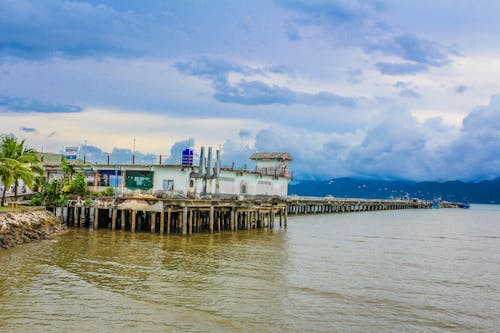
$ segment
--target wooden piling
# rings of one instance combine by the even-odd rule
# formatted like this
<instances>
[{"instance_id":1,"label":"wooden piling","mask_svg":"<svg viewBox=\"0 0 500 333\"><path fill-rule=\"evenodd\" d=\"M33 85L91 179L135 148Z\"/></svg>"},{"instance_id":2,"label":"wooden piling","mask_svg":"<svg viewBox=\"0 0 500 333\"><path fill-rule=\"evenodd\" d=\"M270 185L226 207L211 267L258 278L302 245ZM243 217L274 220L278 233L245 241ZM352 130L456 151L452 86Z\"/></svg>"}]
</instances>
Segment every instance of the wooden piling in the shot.
<instances>
[{"instance_id":1,"label":"wooden piling","mask_svg":"<svg viewBox=\"0 0 500 333\"><path fill-rule=\"evenodd\" d=\"M137 211L136 210L132 210L131 213L131 227L130 231L133 232L137 231L136 230L137 215Z\"/></svg>"},{"instance_id":2,"label":"wooden piling","mask_svg":"<svg viewBox=\"0 0 500 333\"><path fill-rule=\"evenodd\" d=\"M99 209L100 208L96 207L94 209L94 217L93 226L93 230L97 230L98 229L99 217Z\"/></svg>"},{"instance_id":3,"label":"wooden piling","mask_svg":"<svg viewBox=\"0 0 500 333\"><path fill-rule=\"evenodd\" d=\"M114 231L116 228L117 214L117 210L118 209L114 208L112 210L112 230Z\"/></svg>"}]
</instances>

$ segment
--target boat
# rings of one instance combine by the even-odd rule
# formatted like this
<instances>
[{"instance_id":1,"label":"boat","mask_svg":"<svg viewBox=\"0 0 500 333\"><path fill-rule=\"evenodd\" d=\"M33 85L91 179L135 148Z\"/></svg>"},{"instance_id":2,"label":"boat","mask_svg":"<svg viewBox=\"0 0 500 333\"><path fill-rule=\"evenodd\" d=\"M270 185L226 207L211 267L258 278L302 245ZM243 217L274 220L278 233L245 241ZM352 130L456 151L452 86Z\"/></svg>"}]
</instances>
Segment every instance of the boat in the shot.
<instances>
[{"instance_id":1,"label":"boat","mask_svg":"<svg viewBox=\"0 0 500 333\"><path fill-rule=\"evenodd\" d=\"M470 206L469 202L466 201L458 203L458 207L464 209L469 209L470 207Z\"/></svg>"},{"instance_id":2,"label":"boat","mask_svg":"<svg viewBox=\"0 0 500 333\"><path fill-rule=\"evenodd\" d=\"M433 200L433 204L432 204L431 208L435 209L442 208L441 201L441 200L437 198Z\"/></svg>"}]
</instances>

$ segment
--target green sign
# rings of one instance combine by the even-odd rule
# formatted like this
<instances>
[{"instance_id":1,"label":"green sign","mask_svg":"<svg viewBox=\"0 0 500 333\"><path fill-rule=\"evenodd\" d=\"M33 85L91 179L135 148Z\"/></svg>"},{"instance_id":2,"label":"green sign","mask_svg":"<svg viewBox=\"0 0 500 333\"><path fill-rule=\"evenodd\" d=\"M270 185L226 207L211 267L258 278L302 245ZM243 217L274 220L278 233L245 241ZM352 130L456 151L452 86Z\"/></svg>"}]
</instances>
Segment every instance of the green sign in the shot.
<instances>
[{"instance_id":1,"label":"green sign","mask_svg":"<svg viewBox=\"0 0 500 333\"><path fill-rule=\"evenodd\" d=\"M129 189L134 190L138 189L143 190L150 190L153 186L153 171L143 171L127 170L125 175L126 179L125 180L125 186Z\"/></svg>"}]
</instances>

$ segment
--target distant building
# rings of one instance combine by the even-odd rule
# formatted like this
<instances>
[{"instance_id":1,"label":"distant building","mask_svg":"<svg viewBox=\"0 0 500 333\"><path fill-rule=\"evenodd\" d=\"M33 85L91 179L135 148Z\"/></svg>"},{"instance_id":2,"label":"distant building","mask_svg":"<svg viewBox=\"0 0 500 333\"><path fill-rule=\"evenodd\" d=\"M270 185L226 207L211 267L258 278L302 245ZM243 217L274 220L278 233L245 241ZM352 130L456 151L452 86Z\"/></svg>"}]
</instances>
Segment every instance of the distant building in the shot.
<instances>
[{"instance_id":1,"label":"distant building","mask_svg":"<svg viewBox=\"0 0 500 333\"><path fill-rule=\"evenodd\" d=\"M272 196L286 198L288 191L288 183L291 179L288 169L288 162L293 161L289 153L257 153L249 157L256 162L256 168L252 171L244 169L222 168L220 152L216 151L215 158L212 154L212 148L208 148L207 156L205 156L205 150L202 146L198 165L192 165L192 152L183 151L183 163L179 165L151 164L146 165L128 164L74 164L75 172L79 170L86 174L87 184L95 190L110 186L115 187L118 193L131 194L135 192L145 192L157 195L191 197L214 196ZM48 180L62 178L63 174L59 163L49 162L44 164ZM186 161L186 156L190 156Z\"/></svg>"}]
</instances>

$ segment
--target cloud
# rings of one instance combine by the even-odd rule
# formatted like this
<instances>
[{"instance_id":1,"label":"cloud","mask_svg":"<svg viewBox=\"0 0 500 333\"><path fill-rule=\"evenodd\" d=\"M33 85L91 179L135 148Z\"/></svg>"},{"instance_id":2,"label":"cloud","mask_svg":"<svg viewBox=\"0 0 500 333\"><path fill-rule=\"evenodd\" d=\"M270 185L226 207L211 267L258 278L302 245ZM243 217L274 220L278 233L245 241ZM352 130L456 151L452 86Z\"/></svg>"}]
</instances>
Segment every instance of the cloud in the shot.
<instances>
[{"instance_id":1,"label":"cloud","mask_svg":"<svg viewBox=\"0 0 500 333\"><path fill-rule=\"evenodd\" d=\"M462 180L475 181L500 177L500 95L493 97L488 105L474 110L464 119L462 127L459 131L443 122L442 118L436 117L420 122L408 112L398 111L398 117L394 117L393 113L389 113L364 131L359 131L348 133L323 133L290 128L275 127L259 130L251 144L238 138L228 139L224 145L224 152L240 164L245 163L252 152L259 151L285 151L290 153L294 159L291 168L296 179L322 179L347 176L360 178L422 180Z\"/></svg>"},{"instance_id":2,"label":"cloud","mask_svg":"<svg viewBox=\"0 0 500 333\"><path fill-rule=\"evenodd\" d=\"M37 132L36 128L28 127L21 127L20 130L26 133L30 133Z\"/></svg>"},{"instance_id":3,"label":"cloud","mask_svg":"<svg viewBox=\"0 0 500 333\"><path fill-rule=\"evenodd\" d=\"M420 99L421 97L419 93L412 89L402 89L399 95L402 97L413 98Z\"/></svg>"},{"instance_id":4,"label":"cloud","mask_svg":"<svg viewBox=\"0 0 500 333\"><path fill-rule=\"evenodd\" d=\"M244 77L235 83L231 83L228 78L230 73L236 73L246 75L255 75L261 74L266 70L259 68L255 68L239 65L218 59L212 59L205 57L201 57L196 59L189 59L185 61L181 61L174 64L175 68L182 73L200 77L211 80L215 92L213 96L217 101L224 103L230 103L244 105L266 105L279 104L283 105L302 104L308 105L352 107L356 106L356 98L342 96L332 93L323 91L315 94L294 91L288 88L276 85L271 85L259 80L248 80Z\"/></svg>"},{"instance_id":5,"label":"cloud","mask_svg":"<svg viewBox=\"0 0 500 333\"><path fill-rule=\"evenodd\" d=\"M178 38L187 28L168 11L167 4L158 2L136 6L133 2L127 1L109 2L105 4L92 1L56 1L52 0L40 1L22 0L18 1L0 1L0 57L10 56L30 59L57 56L77 57L109 55L123 57L136 57L146 53L153 54L168 50L169 42ZM167 37L158 40L158 35Z\"/></svg>"},{"instance_id":6,"label":"cloud","mask_svg":"<svg viewBox=\"0 0 500 333\"><path fill-rule=\"evenodd\" d=\"M446 151L445 157L447 169L465 179L491 179L499 176L500 164L500 94L492 97L489 104L483 107L477 108L464 118L460 136L450 146Z\"/></svg>"},{"instance_id":7,"label":"cloud","mask_svg":"<svg viewBox=\"0 0 500 333\"><path fill-rule=\"evenodd\" d=\"M465 85L459 85L455 87L454 91L458 94L462 94L469 88Z\"/></svg>"},{"instance_id":8,"label":"cloud","mask_svg":"<svg viewBox=\"0 0 500 333\"><path fill-rule=\"evenodd\" d=\"M34 100L25 98L5 96L0 95L0 113L3 112L26 113L32 112L41 113L74 113L81 112L82 108L78 106L73 105L61 104L50 102Z\"/></svg>"},{"instance_id":9,"label":"cloud","mask_svg":"<svg viewBox=\"0 0 500 333\"><path fill-rule=\"evenodd\" d=\"M379 62L374 65L379 71L380 73L388 75L413 75L417 73L427 71L429 66L422 64L406 62L402 63L395 63Z\"/></svg>"},{"instance_id":10,"label":"cloud","mask_svg":"<svg viewBox=\"0 0 500 333\"><path fill-rule=\"evenodd\" d=\"M284 6L300 13L300 17L296 21L301 24L310 25L322 24L335 25L345 24L358 22L367 17L367 7L362 5L362 2L357 2L355 1L342 3L338 1L336 2L318 1L314 2L306 1L281 1L280 3Z\"/></svg>"},{"instance_id":11,"label":"cloud","mask_svg":"<svg viewBox=\"0 0 500 333\"><path fill-rule=\"evenodd\" d=\"M301 36L299 31L296 26L289 22L286 22L284 26L285 32L287 37L289 41L298 41L302 40L302 36Z\"/></svg>"},{"instance_id":12,"label":"cloud","mask_svg":"<svg viewBox=\"0 0 500 333\"><path fill-rule=\"evenodd\" d=\"M170 154L168 158L166 159L165 163L170 164L180 164L181 162L182 155L182 151L187 148L194 148L194 143L195 145L194 139L190 138L190 139L183 140L175 142L172 146L170 150Z\"/></svg>"},{"instance_id":13,"label":"cloud","mask_svg":"<svg viewBox=\"0 0 500 333\"><path fill-rule=\"evenodd\" d=\"M302 93L293 91L287 88L281 87L275 85L271 86L259 81L250 81L242 80L237 85L226 87L226 89L221 90L213 96L218 101L226 103L232 103L246 105L264 105L277 104L288 105L295 104L318 105L322 106L329 105L348 107L354 107L357 99L340 96L332 93L322 92L315 94Z\"/></svg>"},{"instance_id":14,"label":"cloud","mask_svg":"<svg viewBox=\"0 0 500 333\"><path fill-rule=\"evenodd\" d=\"M400 57L402 60L412 61L416 63L439 67L447 65L451 63L448 52L441 46L435 42L428 40L422 39L413 34L403 34L398 36L397 36L391 40L381 42L372 46L373 50L381 51L383 54Z\"/></svg>"},{"instance_id":15,"label":"cloud","mask_svg":"<svg viewBox=\"0 0 500 333\"><path fill-rule=\"evenodd\" d=\"M362 82L363 76L363 70L360 68L349 68L348 71L348 77L347 82L351 83L352 84L357 84Z\"/></svg>"},{"instance_id":16,"label":"cloud","mask_svg":"<svg viewBox=\"0 0 500 333\"><path fill-rule=\"evenodd\" d=\"M247 130L243 129L239 131L238 136L242 138L250 138L252 134L253 133L249 130Z\"/></svg>"},{"instance_id":17,"label":"cloud","mask_svg":"<svg viewBox=\"0 0 500 333\"><path fill-rule=\"evenodd\" d=\"M414 34L402 34L395 37L377 42L366 47L366 51L371 52L380 52L384 55L397 57L403 61L403 63L396 63L380 62L376 64L376 68L383 74L394 75L414 74L420 72L427 71L429 67L442 67L451 64L450 55L456 52L433 41L420 38Z\"/></svg>"}]
</instances>

